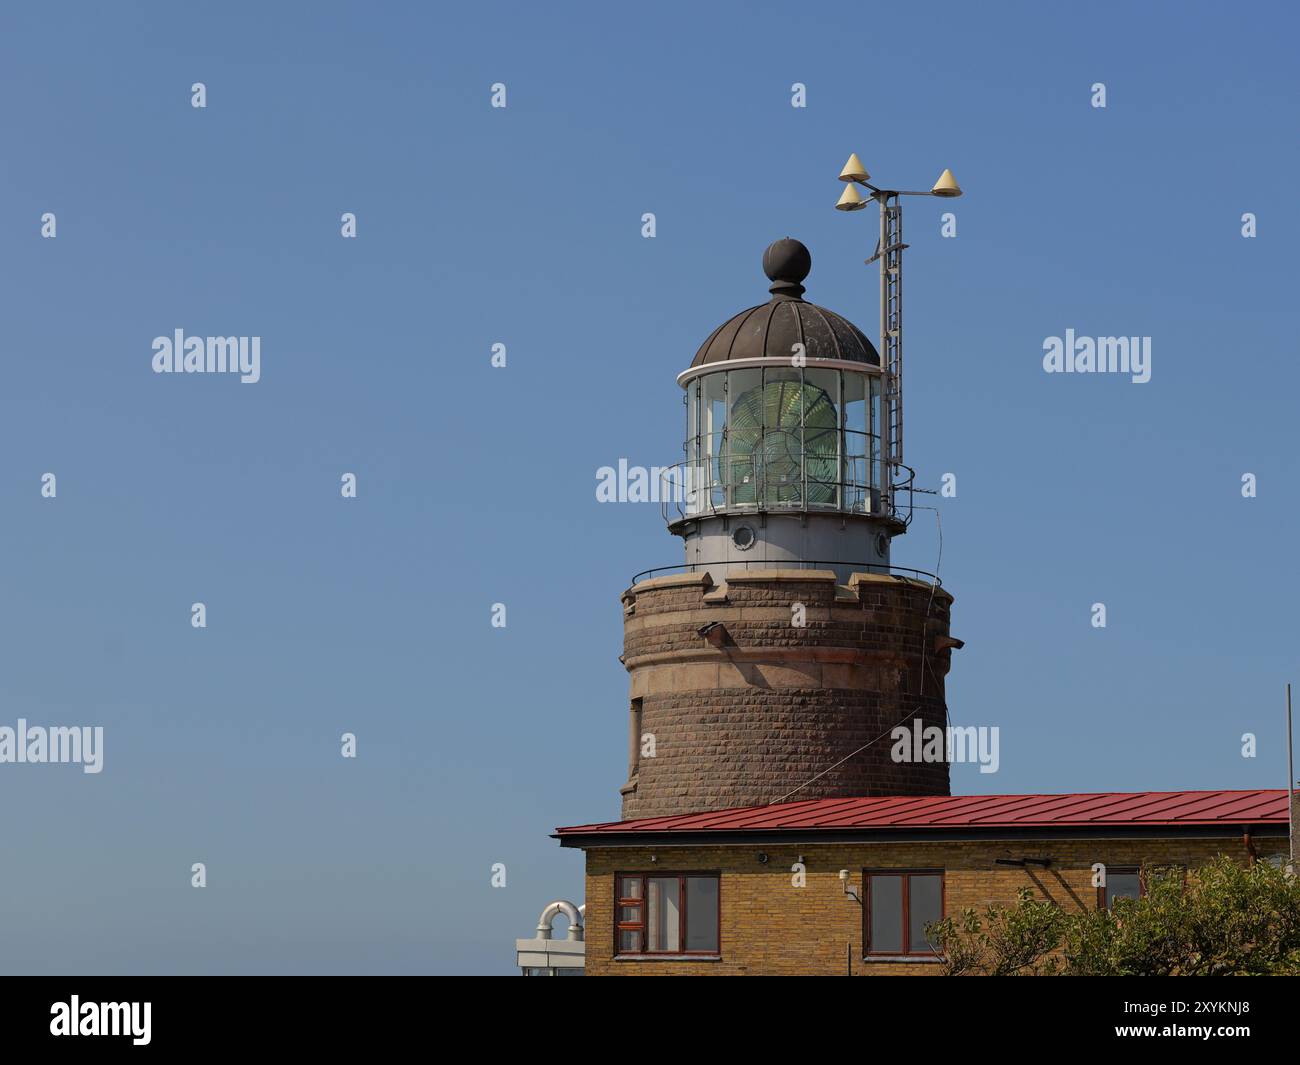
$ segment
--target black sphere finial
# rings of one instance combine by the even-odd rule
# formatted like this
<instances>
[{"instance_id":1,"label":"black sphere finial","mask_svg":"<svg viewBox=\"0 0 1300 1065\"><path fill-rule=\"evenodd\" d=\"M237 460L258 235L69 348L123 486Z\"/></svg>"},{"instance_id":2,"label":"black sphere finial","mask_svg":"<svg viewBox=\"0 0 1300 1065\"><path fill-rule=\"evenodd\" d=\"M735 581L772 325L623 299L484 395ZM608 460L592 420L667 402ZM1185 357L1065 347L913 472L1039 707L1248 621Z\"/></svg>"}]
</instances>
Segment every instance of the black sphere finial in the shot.
<instances>
[{"instance_id":1,"label":"black sphere finial","mask_svg":"<svg viewBox=\"0 0 1300 1065\"><path fill-rule=\"evenodd\" d=\"M775 296L799 299L805 291L802 282L811 271L811 256L807 247L799 241L788 237L774 242L768 246L763 255L763 270L772 283L769 290Z\"/></svg>"}]
</instances>

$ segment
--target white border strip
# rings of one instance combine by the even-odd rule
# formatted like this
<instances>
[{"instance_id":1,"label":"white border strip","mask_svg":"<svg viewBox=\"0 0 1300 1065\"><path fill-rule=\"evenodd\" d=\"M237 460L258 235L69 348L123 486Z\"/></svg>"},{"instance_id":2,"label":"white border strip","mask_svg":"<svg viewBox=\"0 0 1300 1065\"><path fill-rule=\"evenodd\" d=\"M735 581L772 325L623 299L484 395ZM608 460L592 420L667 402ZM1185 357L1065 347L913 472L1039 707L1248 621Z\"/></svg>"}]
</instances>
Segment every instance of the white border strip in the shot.
<instances>
[{"instance_id":1,"label":"white border strip","mask_svg":"<svg viewBox=\"0 0 1300 1065\"><path fill-rule=\"evenodd\" d=\"M799 368L793 364L790 358L782 357L760 357L747 359L723 360L687 369L678 375L676 379L679 386L685 388L688 382L701 375L732 369L741 369L771 366L789 368ZM803 369L837 369L877 376L881 375L881 368L873 364L847 360L808 358Z\"/></svg>"}]
</instances>

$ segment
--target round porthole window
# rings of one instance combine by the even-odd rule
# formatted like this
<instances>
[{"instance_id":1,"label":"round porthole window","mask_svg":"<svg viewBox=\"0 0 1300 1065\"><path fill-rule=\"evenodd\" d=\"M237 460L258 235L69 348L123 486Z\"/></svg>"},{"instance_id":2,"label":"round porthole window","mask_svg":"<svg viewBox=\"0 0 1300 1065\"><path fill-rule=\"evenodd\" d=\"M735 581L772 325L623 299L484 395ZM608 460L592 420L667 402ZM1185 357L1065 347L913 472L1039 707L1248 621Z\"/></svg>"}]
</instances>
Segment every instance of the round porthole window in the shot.
<instances>
[{"instance_id":1,"label":"round porthole window","mask_svg":"<svg viewBox=\"0 0 1300 1065\"><path fill-rule=\"evenodd\" d=\"M889 546L889 538L882 533L877 536L876 544L878 555L883 558L887 555Z\"/></svg>"},{"instance_id":2,"label":"round porthole window","mask_svg":"<svg viewBox=\"0 0 1300 1065\"><path fill-rule=\"evenodd\" d=\"M732 534L732 538L733 544L737 550L745 551L752 547L756 540L756 534L752 527L745 525L741 525L736 528Z\"/></svg>"}]
</instances>

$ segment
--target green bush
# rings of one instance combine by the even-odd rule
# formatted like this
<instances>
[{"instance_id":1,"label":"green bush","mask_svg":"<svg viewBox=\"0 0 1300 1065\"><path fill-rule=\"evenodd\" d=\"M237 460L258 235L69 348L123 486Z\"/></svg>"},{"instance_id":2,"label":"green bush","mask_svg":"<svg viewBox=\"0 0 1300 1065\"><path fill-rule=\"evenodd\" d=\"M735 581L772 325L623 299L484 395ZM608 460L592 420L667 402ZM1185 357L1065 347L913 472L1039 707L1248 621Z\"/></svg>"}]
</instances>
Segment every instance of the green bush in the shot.
<instances>
[{"instance_id":1,"label":"green bush","mask_svg":"<svg viewBox=\"0 0 1300 1065\"><path fill-rule=\"evenodd\" d=\"M945 956L944 973L954 975L1300 975L1300 880L1266 861L1244 866L1224 856L1184 877L1182 868L1146 869L1144 896L1138 899L1117 899L1112 910L1067 911L1023 888L1014 907L988 907L981 915L972 908L928 926L928 934Z\"/></svg>"}]
</instances>

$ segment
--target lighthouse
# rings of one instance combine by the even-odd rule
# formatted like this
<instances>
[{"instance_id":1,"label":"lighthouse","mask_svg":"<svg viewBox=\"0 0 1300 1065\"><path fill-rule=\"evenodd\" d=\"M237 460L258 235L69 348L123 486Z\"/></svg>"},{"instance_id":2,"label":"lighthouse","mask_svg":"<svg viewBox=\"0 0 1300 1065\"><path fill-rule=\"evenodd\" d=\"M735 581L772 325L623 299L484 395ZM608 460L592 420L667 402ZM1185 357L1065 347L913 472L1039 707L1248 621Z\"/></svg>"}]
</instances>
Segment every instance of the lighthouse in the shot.
<instances>
[{"instance_id":1,"label":"lighthouse","mask_svg":"<svg viewBox=\"0 0 1300 1065\"><path fill-rule=\"evenodd\" d=\"M788 237L770 244L762 258L769 298L722 320L679 375L686 421L681 462L667 478L683 491L661 495L669 531L681 539L682 561L638 573L623 593L624 665L629 675L627 775L621 786L622 818L558 828L556 839L585 853L582 968L589 975L914 975L943 972L951 958L939 923L970 906L1014 907L1027 897L1078 915L1139 898L1173 857L1187 871L1224 854L1247 863L1286 854L1288 791L1241 791L951 795L948 769L982 728L949 726L945 686L957 640L949 633L953 598L936 576L897 565L893 550L912 517L912 472L904 463L901 196L957 197L962 192L949 170L925 193L880 188L854 154L841 173L841 211L880 208L879 242L867 262L880 268L880 328L875 345L848 319L807 298L814 260L805 245ZM520 941L535 966L556 964L532 942ZM1088 928L1106 927L1099 914L1084 917Z\"/></svg>"},{"instance_id":2,"label":"lighthouse","mask_svg":"<svg viewBox=\"0 0 1300 1065\"><path fill-rule=\"evenodd\" d=\"M630 676L627 778L621 789L624 820L812 798L949 794L948 764L943 758L895 760L890 731L948 725L944 685L956 641L948 635L952 596L933 575L893 566L891 544L911 522L912 474L901 462L900 378L866 335L848 319L804 297L813 259L807 247L788 236L769 245L761 257L769 299L730 316L705 339L679 380L686 417L682 456L660 494L669 531L683 541L684 563L640 573L623 595L624 665ZM882 276L897 263L901 244L882 223ZM897 339L892 322L882 322L888 349ZM882 307L889 311L892 297L882 284Z\"/></svg>"}]
</instances>

